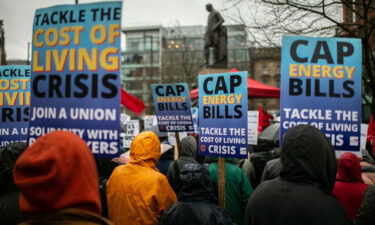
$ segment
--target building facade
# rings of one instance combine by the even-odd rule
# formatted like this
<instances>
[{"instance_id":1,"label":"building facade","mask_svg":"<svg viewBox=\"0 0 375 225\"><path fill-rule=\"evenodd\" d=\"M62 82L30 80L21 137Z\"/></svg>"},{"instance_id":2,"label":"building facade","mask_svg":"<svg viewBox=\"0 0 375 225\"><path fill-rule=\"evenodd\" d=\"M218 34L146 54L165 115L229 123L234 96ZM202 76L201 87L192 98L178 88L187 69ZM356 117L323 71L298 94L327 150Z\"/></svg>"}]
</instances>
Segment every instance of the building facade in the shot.
<instances>
[{"instance_id":1,"label":"building facade","mask_svg":"<svg viewBox=\"0 0 375 225\"><path fill-rule=\"evenodd\" d=\"M263 48L255 48L252 53L250 74L252 75L251 78L261 82L268 85L280 88L281 58L281 49L274 47L267 47ZM280 99L255 99L249 102L249 109L254 110L258 108L261 103L265 109L271 111L279 111L280 105Z\"/></svg>"},{"instance_id":2,"label":"building facade","mask_svg":"<svg viewBox=\"0 0 375 225\"><path fill-rule=\"evenodd\" d=\"M197 87L197 78L199 71L203 68L204 60L203 54L205 29L204 26L179 26L173 27L151 26L144 26L142 27L131 27L123 29L125 36L125 49L122 53L122 87L130 93L143 100L146 105L146 114L152 114L154 110L152 102L152 95L150 85L153 83L166 83L187 82L191 90ZM235 67L240 70L250 71L250 54L251 44L248 40L246 31L244 25L227 25L228 35L228 69Z\"/></svg>"}]
</instances>

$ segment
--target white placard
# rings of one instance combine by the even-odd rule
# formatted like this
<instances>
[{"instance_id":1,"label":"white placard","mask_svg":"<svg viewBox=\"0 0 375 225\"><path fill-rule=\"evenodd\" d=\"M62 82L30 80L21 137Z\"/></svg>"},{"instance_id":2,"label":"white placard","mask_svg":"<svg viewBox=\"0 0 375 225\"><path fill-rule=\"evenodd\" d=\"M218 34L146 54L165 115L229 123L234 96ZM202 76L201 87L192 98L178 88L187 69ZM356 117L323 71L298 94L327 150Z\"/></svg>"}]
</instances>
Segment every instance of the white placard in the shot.
<instances>
[{"instance_id":1,"label":"white placard","mask_svg":"<svg viewBox=\"0 0 375 225\"><path fill-rule=\"evenodd\" d=\"M361 149L365 149L366 147L367 132L368 130L368 124L361 124L361 140L360 138L361 144L360 142Z\"/></svg>"},{"instance_id":2,"label":"white placard","mask_svg":"<svg viewBox=\"0 0 375 225\"><path fill-rule=\"evenodd\" d=\"M131 120L131 117L128 115L124 113L121 113L120 116L120 122L121 122L120 124L123 129L125 129L125 125L127 122L127 121Z\"/></svg>"},{"instance_id":3,"label":"white placard","mask_svg":"<svg viewBox=\"0 0 375 225\"><path fill-rule=\"evenodd\" d=\"M175 145L176 143L176 141L175 132L168 132L168 140L171 145ZM187 132L179 132L180 141L185 137L187 136Z\"/></svg>"},{"instance_id":4,"label":"white placard","mask_svg":"<svg viewBox=\"0 0 375 225\"><path fill-rule=\"evenodd\" d=\"M255 145L257 145L258 135L258 123L259 113L256 109L256 111L248 111L248 144Z\"/></svg>"},{"instance_id":5,"label":"white placard","mask_svg":"<svg viewBox=\"0 0 375 225\"><path fill-rule=\"evenodd\" d=\"M157 116L155 115L147 115L146 117L145 115L144 122L144 129L147 130L151 129L153 127L157 127Z\"/></svg>"},{"instance_id":6,"label":"white placard","mask_svg":"<svg viewBox=\"0 0 375 225\"><path fill-rule=\"evenodd\" d=\"M130 148L131 143L135 136L139 134L140 129L139 120L128 120L124 126L124 130L126 130L120 134L121 140L122 138L123 147L126 148Z\"/></svg>"}]
</instances>

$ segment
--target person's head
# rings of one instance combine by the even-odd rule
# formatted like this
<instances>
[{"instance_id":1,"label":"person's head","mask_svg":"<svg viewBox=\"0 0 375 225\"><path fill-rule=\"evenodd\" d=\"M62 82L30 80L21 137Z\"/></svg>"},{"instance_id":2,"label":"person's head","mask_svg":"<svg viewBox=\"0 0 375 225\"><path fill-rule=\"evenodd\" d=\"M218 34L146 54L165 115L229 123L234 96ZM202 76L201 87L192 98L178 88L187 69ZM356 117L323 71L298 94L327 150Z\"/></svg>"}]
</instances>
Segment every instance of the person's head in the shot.
<instances>
[{"instance_id":1,"label":"person's head","mask_svg":"<svg viewBox=\"0 0 375 225\"><path fill-rule=\"evenodd\" d=\"M181 141L181 148L179 152L179 155L183 156L187 156L195 158L196 157L197 147L197 143L194 137L190 136L185 136Z\"/></svg>"},{"instance_id":2,"label":"person's head","mask_svg":"<svg viewBox=\"0 0 375 225\"><path fill-rule=\"evenodd\" d=\"M357 156L352 153L348 152L343 154L342 154L338 160L338 167L337 180L347 182L362 182L363 184L363 180L361 174L361 167L358 159Z\"/></svg>"},{"instance_id":3,"label":"person's head","mask_svg":"<svg viewBox=\"0 0 375 225\"><path fill-rule=\"evenodd\" d=\"M4 147L0 149L0 193L3 193L2 194L14 191L17 191L17 188L14 183L13 178L13 170L15 163L17 159L26 148L26 144L22 142L13 142Z\"/></svg>"},{"instance_id":4,"label":"person's head","mask_svg":"<svg viewBox=\"0 0 375 225\"><path fill-rule=\"evenodd\" d=\"M178 196L178 200L187 202L187 201L191 202L200 201L208 201L212 203L217 203L216 200L215 193L214 184L210 175L207 169L200 164L196 163L189 164L185 164L180 170L180 190Z\"/></svg>"},{"instance_id":5,"label":"person's head","mask_svg":"<svg viewBox=\"0 0 375 225\"><path fill-rule=\"evenodd\" d=\"M283 167L280 176L283 179L299 183L308 183L318 185L326 194L331 194L334 185L337 168L337 163L334 150L330 142L320 130L309 125L298 125L288 130L288 133L284 136L282 144L281 160Z\"/></svg>"},{"instance_id":6,"label":"person's head","mask_svg":"<svg viewBox=\"0 0 375 225\"><path fill-rule=\"evenodd\" d=\"M30 214L37 214L46 213L68 208L74 208L98 214L101 212L101 207L98 182L98 176L93 155L85 142L78 136L72 133L64 131L56 131L47 134L39 138L30 146L23 153L16 162L14 170L14 181L20 191L20 209L23 213Z\"/></svg>"},{"instance_id":7,"label":"person's head","mask_svg":"<svg viewBox=\"0 0 375 225\"><path fill-rule=\"evenodd\" d=\"M155 168L156 163L159 161L161 154L161 148L159 139L155 133L151 131L144 131L136 136L133 140L131 144L130 151L130 163L137 164L149 167Z\"/></svg>"},{"instance_id":8,"label":"person's head","mask_svg":"<svg viewBox=\"0 0 375 225\"><path fill-rule=\"evenodd\" d=\"M208 12L212 12L213 8L213 7L211 3L207 3L209 4L206 4L206 9Z\"/></svg>"}]
</instances>

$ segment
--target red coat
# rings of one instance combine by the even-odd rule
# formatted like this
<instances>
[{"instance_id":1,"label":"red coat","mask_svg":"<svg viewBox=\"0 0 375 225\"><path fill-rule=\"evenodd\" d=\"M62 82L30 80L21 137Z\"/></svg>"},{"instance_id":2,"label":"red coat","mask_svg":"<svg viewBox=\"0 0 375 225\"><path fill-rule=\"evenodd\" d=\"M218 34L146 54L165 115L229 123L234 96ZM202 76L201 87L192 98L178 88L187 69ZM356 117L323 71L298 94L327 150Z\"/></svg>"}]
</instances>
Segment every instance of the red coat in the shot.
<instances>
[{"instance_id":1,"label":"red coat","mask_svg":"<svg viewBox=\"0 0 375 225\"><path fill-rule=\"evenodd\" d=\"M337 180L334 187L333 193L337 199L341 204L347 213L352 222L355 217L360 206L364 196L364 192L368 185L363 182L361 175L361 169L359 161L355 155L351 153L344 153L338 160L338 167Z\"/></svg>"}]
</instances>

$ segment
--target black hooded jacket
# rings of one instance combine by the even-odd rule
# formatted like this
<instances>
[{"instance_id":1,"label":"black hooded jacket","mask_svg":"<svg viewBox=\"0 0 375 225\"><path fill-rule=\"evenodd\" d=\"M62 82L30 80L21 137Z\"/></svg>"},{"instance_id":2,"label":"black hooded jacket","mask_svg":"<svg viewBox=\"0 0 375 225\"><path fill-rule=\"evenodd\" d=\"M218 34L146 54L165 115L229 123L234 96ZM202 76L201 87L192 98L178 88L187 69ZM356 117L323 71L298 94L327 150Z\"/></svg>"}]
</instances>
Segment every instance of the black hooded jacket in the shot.
<instances>
[{"instance_id":1,"label":"black hooded jacket","mask_svg":"<svg viewBox=\"0 0 375 225\"><path fill-rule=\"evenodd\" d=\"M193 164L185 164L180 170L180 191L178 197L178 202L174 203L168 210L164 212L159 224L162 225L184 225L188 224L211 225L233 225L232 219L228 212L223 208L221 208L216 204L217 202L214 192L214 185L207 169L206 169L200 164L197 163Z\"/></svg>"},{"instance_id":2,"label":"black hooded jacket","mask_svg":"<svg viewBox=\"0 0 375 225\"><path fill-rule=\"evenodd\" d=\"M19 156L24 150L26 147L26 143L21 143L15 142L8 145L0 150L0 224L9 225L17 224L21 222L21 214L19 210L19 192L16 186L13 181L13 168L16 161Z\"/></svg>"},{"instance_id":3,"label":"black hooded jacket","mask_svg":"<svg viewBox=\"0 0 375 225\"><path fill-rule=\"evenodd\" d=\"M177 196L179 193L179 186L180 178L179 180L180 172L181 168L186 164L193 164L198 163L195 158L196 158L197 145L196 140L195 138L191 136L186 136L188 137L184 137L181 141L181 148L179 152L179 156L178 160L172 162L169 166L168 173L167 171L167 176L169 183L176 194Z\"/></svg>"},{"instance_id":4,"label":"black hooded jacket","mask_svg":"<svg viewBox=\"0 0 375 225\"><path fill-rule=\"evenodd\" d=\"M350 221L338 201L333 197L332 192L335 180L337 169L337 164L333 147L323 133L313 127L306 125L299 125L289 130L283 141L281 159L282 167L280 178L261 183L255 191L248 203L245 218L246 225L310 225L320 225L324 224L335 225L349 225Z\"/></svg>"}]
</instances>

